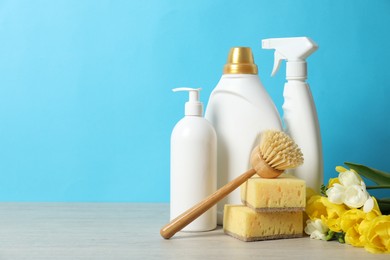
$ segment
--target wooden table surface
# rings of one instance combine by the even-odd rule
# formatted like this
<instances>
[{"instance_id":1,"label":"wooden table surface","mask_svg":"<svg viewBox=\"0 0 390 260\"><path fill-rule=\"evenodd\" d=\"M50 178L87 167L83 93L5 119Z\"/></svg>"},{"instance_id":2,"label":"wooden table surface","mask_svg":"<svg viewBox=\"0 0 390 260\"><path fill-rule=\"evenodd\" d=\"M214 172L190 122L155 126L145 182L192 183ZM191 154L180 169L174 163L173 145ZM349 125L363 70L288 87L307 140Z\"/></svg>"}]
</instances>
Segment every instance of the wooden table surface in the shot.
<instances>
[{"instance_id":1,"label":"wooden table surface","mask_svg":"<svg viewBox=\"0 0 390 260\"><path fill-rule=\"evenodd\" d=\"M189 233L181 232L177 234L170 240L165 240L159 236L159 229L168 221L169 211L169 204L102 203L0 203L0 259L118 259L267 259L389 259L389 255L374 255L367 252L363 249L337 243L314 240L307 237L302 238L254 242L242 242L224 234L221 227L211 232Z\"/></svg>"}]
</instances>

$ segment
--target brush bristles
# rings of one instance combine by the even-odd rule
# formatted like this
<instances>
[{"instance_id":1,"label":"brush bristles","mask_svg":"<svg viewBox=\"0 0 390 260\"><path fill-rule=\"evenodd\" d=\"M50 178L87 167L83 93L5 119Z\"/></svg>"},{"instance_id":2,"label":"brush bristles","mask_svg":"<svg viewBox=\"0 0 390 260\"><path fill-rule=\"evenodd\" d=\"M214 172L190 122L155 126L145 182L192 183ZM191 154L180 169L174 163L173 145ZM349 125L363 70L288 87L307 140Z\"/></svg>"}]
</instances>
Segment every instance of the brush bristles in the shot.
<instances>
[{"instance_id":1,"label":"brush bristles","mask_svg":"<svg viewBox=\"0 0 390 260\"><path fill-rule=\"evenodd\" d=\"M260 148L260 152L265 162L274 169L283 171L287 169L294 168L302 164L303 162L303 155L300 149L294 141L286 134L282 132L278 131L268 130L261 134Z\"/></svg>"}]
</instances>

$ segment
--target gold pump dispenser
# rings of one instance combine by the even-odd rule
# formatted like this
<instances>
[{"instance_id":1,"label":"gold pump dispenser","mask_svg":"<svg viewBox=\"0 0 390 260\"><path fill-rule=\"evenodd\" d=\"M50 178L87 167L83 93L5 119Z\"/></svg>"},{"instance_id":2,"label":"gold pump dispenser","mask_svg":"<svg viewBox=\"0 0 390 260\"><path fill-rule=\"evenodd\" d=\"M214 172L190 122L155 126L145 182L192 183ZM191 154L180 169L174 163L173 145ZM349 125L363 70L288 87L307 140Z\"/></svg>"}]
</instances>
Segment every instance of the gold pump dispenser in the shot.
<instances>
[{"instance_id":1,"label":"gold pump dispenser","mask_svg":"<svg viewBox=\"0 0 390 260\"><path fill-rule=\"evenodd\" d=\"M227 62L224 67L223 72L223 74L258 74L258 70L257 66L254 62L253 54L252 53L251 48L247 47L233 47L232 49L231 47L228 57Z\"/></svg>"}]
</instances>

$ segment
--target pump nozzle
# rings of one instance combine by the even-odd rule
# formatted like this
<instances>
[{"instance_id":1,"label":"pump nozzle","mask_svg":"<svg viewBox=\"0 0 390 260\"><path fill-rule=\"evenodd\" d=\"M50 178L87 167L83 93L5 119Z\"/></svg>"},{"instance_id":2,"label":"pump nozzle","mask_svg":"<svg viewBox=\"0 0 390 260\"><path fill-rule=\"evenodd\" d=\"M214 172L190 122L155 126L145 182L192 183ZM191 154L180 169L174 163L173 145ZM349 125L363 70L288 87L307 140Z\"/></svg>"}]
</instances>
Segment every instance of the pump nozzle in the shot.
<instances>
[{"instance_id":1,"label":"pump nozzle","mask_svg":"<svg viewBox=\"0 0 390 260\"><path fill-rule=\"evenodd\" d=\"M274 65L273 70L271 75L274 76L278 70L280 66L282 60L287 60L286 77L288 79L306 79L307 77L306 58L310 56L312 53L318 49L318 45L308 37L293 37L291 38L276 38L266 39L262 40L262 49L275 49L274 58Z\"/></svg>"},{"instance_id":2,"label":"pump nozzle","mask_svg":"<svg viewBox=\"0 0 390 260\"><path fill-rule=\"evenodd\" d=\"M189 101L185 103L185 115L188 116L202 116L203 112L203 106L201 102L199 100L200 92L201 88L196 88L198 89L192 88L188 88L182 87L184 88L176 88L172 89L173 92L186 91L190 92L189 93Z\"/></svg>"}]
</instances>

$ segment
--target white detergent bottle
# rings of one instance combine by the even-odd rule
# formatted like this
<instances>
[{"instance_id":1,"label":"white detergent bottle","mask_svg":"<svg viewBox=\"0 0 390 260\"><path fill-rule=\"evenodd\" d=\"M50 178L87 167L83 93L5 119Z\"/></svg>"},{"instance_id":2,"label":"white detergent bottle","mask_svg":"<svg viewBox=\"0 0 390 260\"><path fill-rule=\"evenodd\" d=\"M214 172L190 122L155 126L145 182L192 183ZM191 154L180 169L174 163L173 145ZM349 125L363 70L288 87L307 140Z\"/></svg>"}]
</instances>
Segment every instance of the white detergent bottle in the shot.
<instances>
[{"instance_id":1,"label":"white detergent bottle","mask_svg":"<svg viewBox=\"0 0 390 260\"><path fill-rule=\"evenodd\" d=\"M250 154L253 149L258 143L259 134L266 129L282 130L279 114L269 95L263 86L258 75L258 71L254 61L251 49L246 47L236 47L231 49L221 78L219 82L212 92L210 96L205 115L206 119L212 123L216 131L218 140L218 152L217 183L219 188L241 174L251 168L250 163ZM218 225L223 223L223 210L225 204L241 204L240 193L239 188L217 204Z\"/></svg>"},{"instance_id":2,"label":"white detergent bottle","mask_svg":"<svg viewBox=\"0 0 390 260\"><path fill-rule=\"evenodd\" d=\"M262 41L262 49L275 49L274 58L274 67L272 73L272 77L277 72L282 60L286 60L286 82L284 88L284 99L283 109L284 113L283 117L286 129L285 130L294 140L301 149L304 157L304 162L302 166L290 171L294 175L306 181L307 187L311 188L318 192L323 182L323 165L322 148L319 124L316 109L309 86L306 82L307 76L307 67L306 58L319 48L317 44L307 37L295 37L291 38L278 38L266 39Z\"/></svg>"},{"instance_id":3,"label":"white detergent bottle","mask_svg":"<svg viewBox=\"0 0 390 260\"><path fill-rule=\"evenodd\" d=\"M189 100L185 105L185 117L176 124L171 135L171 160L170 164L171 168L170 191L170 219L172 220L211 194L216 191L217 143L217 139L215 131L211 123L202 117L203 111L203 106L199 99L199 93L200 89L184 88L175 88L173 92L182 91L189 91ZM183 229L183 231L204 231L211 230L216 228L216 207L214 206L190 224Z\"/></svg>"}]
</instances>

